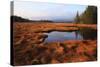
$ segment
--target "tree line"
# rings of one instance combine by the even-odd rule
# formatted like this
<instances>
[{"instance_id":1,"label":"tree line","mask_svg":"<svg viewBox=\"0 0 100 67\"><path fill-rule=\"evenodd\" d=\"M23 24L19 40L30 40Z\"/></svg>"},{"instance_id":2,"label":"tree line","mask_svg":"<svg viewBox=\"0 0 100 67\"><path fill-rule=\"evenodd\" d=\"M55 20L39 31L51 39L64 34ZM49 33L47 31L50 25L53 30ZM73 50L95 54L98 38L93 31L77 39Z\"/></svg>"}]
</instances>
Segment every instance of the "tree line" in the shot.
<instances>
[{"instance_id":1,"label":"tree line","mask_svg":"<svg viewBox=\"0 0 100 67\"><path fill-rule=\"evenodd\" d=\"M79 23L92 24L97 24L97 7L93 6L88 6L84 12L80 15L79 15L78 11L75 18L75 22L76 24Z\"/></svg>"}]
</instances>

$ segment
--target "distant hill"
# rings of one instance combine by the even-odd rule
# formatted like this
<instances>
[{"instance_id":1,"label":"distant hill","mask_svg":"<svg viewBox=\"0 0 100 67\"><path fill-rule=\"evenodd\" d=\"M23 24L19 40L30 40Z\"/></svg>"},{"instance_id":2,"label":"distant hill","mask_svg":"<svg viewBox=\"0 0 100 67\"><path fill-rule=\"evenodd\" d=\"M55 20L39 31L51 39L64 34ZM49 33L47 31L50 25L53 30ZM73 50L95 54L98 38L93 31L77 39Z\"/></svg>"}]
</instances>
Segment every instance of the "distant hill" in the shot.
<instances>
[{"instance_id":1,"label":"distant hill","mask_svg":"<svg viewBox=\"0 0 100 67\"><path fill-rule=\"evenodd\" d=\"M32 20L27 19L17 16L11 16L11 18L10 18L12 22L28 22Z\"/></svg>"},{"instance_id":2,"label":"distant hill","mask_svg":"<svg viewBox=\"0 0 100 67\"><path fill-rule=\"evenodd\" d=\"M19 16L11 16L11 18L10 18L12 22L52 22L54 21L46 20L31 20L24 18L23 18Z\"/></svg>"}]
</instances>

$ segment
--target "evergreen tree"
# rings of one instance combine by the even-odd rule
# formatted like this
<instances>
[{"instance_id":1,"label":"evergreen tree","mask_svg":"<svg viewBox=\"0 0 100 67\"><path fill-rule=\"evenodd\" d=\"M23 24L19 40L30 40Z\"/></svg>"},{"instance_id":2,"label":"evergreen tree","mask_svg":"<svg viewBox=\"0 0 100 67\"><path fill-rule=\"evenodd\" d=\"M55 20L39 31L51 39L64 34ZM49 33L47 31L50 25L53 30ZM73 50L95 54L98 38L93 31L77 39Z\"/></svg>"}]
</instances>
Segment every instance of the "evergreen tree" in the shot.
<instances>
[{"instance_id":1,"label":"evergreen tree","mask_svg":"<svg viewBox=\"0 0 100 67\"><path fill-rule=\"evenodd\" d=\"M85 11L80 17L81 19L81 23L90 24L97 24L97 7L92 6L88 6Z\"/></svg>"},{"instance_id":2,"label":"evergreen tree","mask_svg":"<svg viewBox=\"0 0 100 67\"><path fill-rule=\"evenodd\" d=\"M76 15L75 22L76 24L80 22L80 17L78 11Z\"/></svg>"}]
</instances>

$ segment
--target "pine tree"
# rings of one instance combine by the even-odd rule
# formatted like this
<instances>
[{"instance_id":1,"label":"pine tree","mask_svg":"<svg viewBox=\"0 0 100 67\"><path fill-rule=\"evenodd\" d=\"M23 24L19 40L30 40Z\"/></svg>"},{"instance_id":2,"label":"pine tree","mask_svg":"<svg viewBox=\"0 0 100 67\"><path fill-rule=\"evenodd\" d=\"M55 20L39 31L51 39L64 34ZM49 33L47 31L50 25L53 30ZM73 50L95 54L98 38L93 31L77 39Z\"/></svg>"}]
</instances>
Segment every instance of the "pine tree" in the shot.
<instances>
[{"instance_id":1,"label":"pine tree","mask_svg":"<svg viewBox=\"0 0 100 67\"><path fill-rule=\"evenodd\" d=\"M97 7L92 6L88 6L85 11L80 17L81 18L81 22L87 24L96 24L97 22Z\"/></svg>"},{"instance_id":2,"label":"pine tree","mask_svg":"<svg viewBox=\"0 0 100 67\"><path fill-rule=\"evenodd\" d=\"M77 10L76 19L75 17L75 22L76 24L80 22L80 17L78 12Z\"/></svg>"}]
</instances>

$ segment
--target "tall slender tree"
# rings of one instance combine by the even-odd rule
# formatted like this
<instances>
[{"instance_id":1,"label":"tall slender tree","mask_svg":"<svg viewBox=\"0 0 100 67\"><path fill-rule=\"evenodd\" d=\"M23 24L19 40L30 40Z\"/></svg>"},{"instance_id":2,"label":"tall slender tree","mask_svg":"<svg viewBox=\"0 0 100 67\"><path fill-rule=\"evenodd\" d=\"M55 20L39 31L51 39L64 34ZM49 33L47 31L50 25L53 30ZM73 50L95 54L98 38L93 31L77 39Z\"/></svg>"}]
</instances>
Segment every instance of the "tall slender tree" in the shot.
<instances>
[{"instance_id":1,"label":"tall slender tree","mask_svg":"<svg viewBox=\"0 0 100 67\"><path fill-rule=\"evenodd\" d=\"M80 23L80 17L78 12L77 10L76 19L75 17L75 21L76 25L78 23Z\"/></svg>"}]
</instances>

